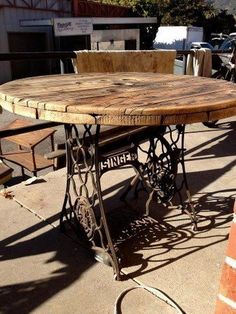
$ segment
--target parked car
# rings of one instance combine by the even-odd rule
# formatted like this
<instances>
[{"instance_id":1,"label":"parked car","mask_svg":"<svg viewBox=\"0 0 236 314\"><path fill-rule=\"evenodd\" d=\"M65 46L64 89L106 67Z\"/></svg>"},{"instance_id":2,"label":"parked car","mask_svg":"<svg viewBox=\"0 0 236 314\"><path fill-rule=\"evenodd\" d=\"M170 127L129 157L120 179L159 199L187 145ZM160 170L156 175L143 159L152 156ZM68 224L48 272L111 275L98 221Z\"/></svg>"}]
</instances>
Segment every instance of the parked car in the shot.
<instances>
[{"instance_id":1,"label":"parked car","mask_svg":"<svg viewBox=\"0 0 236 314\"><path fill-rule=\"evenodd\" d=\"M215 49L210 43L206 42L192 42L191 47L191 49L194 49L207 48L211 50L215 50ZM222 61L218 55L212 55L212 67L214 70L218 70L219 69L222 62Z\"/></svg>"},{"instance_id":2,"label":"parked car","mask_svg":"<svg viewBox=\"0 0 236 314\"><path fill-rule=\"evenodd\" d=\"M229 36L229 35L222 33L211 33L211 38L210 42L214 48L215 49L219 49L219 48L222 44Z\"/></svg>"},{"instance_id":3,"label":"parked car","mask_svg":"<svg viewBox=\"0 0 236 314\"><path fill-rule=\"evenodd\" d=\"M229 38L227 39L223 42L219 48L221 50L229 50L233 48L233 43L232 38Z\"/></svg>"},{"instance_id":4,"label":"parked car","mask_svg":"<svg viewBox=\"0 0 236 314\"><path fill-rule=\"evenodd\" d=\"M210 43L206 42L192 42L191 45L190 49L194 49L207 48L213 50L214 50L214 48Z\"/></svg>"}]
</instances>

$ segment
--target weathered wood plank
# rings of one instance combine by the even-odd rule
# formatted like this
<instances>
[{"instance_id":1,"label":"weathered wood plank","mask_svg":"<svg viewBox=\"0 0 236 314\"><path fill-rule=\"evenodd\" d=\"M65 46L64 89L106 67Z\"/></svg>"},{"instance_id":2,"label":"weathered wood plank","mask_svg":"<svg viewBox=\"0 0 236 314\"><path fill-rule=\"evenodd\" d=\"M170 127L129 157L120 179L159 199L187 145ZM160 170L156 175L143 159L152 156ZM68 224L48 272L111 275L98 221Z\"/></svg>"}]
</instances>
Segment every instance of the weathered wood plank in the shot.
<instances>
[{"instance_id":1,"label":"weathered wood plank","mask_svg":"<svg viewBox=\"0 0 236 314\"><path fill-rule=\"evenodd\" d=\"M213 116L223 118L235 114L236 102L236 85L226 81L200 77L186 76L177 76L170 74L144 73L124 73L92 73L79 75L73 74L48 76L29 78L13 81L0 86L0 104L6 109L16 113L40 119L66 123L80 123L118 125L154 125L176 123L188 123L204 121Z\"/></svg>"},{"instance_id":2,"label":"weathered wood plank","mask_svg":"<svg viewBox=\"0 0 236 314\"><path fill-rule=\"evenodd\" d=\"M63 112L42 110L38 110L38 119L46 120L51 121L67 123L82 124L96 124L96 121L94 116L87 114L74 114Z\"/></svg>"}]
</instances>

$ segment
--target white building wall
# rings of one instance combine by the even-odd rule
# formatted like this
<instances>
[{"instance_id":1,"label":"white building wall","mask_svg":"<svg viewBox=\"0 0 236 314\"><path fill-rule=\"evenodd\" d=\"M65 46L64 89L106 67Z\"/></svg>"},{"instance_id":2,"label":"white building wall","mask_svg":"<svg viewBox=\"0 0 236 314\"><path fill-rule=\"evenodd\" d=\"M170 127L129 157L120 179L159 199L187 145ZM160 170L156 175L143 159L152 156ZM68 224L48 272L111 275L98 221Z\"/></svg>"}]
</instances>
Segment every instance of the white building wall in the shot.
<instances>
[{"instance_id":1,"label":"white building wall","mask_svg":"<svg viewBox=\"0 0 236 314\"><path fill-rule=\"evenodd\" d=\"M116 43L117 41L117 47L114 47L114 49L119 49L118 46L120 46L120 49L124 49L124 44L125 40L136 40L136 49L139 50L140 48L140 30L138 29L115 29L110 30L94 30L92 34L91 35L91 46L92 50L96 50L98 45L99 45L99 49L105 49L104 46L105 42L107 44L112 41L112 42ZM108 48L107 46L106 49L112 49L111 44Z\"/></svg>"}]
</instances>

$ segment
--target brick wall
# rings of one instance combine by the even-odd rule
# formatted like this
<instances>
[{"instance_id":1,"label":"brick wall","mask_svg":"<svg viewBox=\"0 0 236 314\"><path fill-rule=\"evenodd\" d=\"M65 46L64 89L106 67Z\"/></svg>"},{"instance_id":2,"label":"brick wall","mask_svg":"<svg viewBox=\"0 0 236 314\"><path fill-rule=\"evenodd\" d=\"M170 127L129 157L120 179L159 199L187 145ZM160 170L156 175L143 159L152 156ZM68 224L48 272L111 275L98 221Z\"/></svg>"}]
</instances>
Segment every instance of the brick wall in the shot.
<instances>
[{"instance_id":1,"label":"brick wall","mask_svg":"<svg viewBox=\"0 0 236 314\"><path fill-rule=\"evenodd\" d=\"M216 308L215 314L236 314L236 200L234 206L234 213L232 225L230 231L227 249L221 277L219 292L217 299Z\"/></svg>"}]
</instances>

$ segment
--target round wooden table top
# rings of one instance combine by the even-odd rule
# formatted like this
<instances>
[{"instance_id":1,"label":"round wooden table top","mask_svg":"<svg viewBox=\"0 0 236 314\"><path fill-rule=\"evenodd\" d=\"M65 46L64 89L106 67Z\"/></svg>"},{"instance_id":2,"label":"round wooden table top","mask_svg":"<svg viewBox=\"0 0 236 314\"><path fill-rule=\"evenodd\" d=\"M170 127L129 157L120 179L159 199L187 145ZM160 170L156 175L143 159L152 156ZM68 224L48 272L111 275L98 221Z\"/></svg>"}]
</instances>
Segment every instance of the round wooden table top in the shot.
<instances>
[{"instance_id":1,"label":"round wooden table top","mask_svg":"<svg viewBox=\"0 0 236 314\"><path fill-rule=\"evenodd\" d=\"M184 76L177 76L169 74L143 73L92 73L88 74L72 74L35 77L11 81L0 86L0 104L5 109L20 115L45 120L67 123L84 124L125 125L158 125L181 124L214 120L225 118L236 114L236 84L225 81L202 77Z\"/></svg>"}]
</instances>

